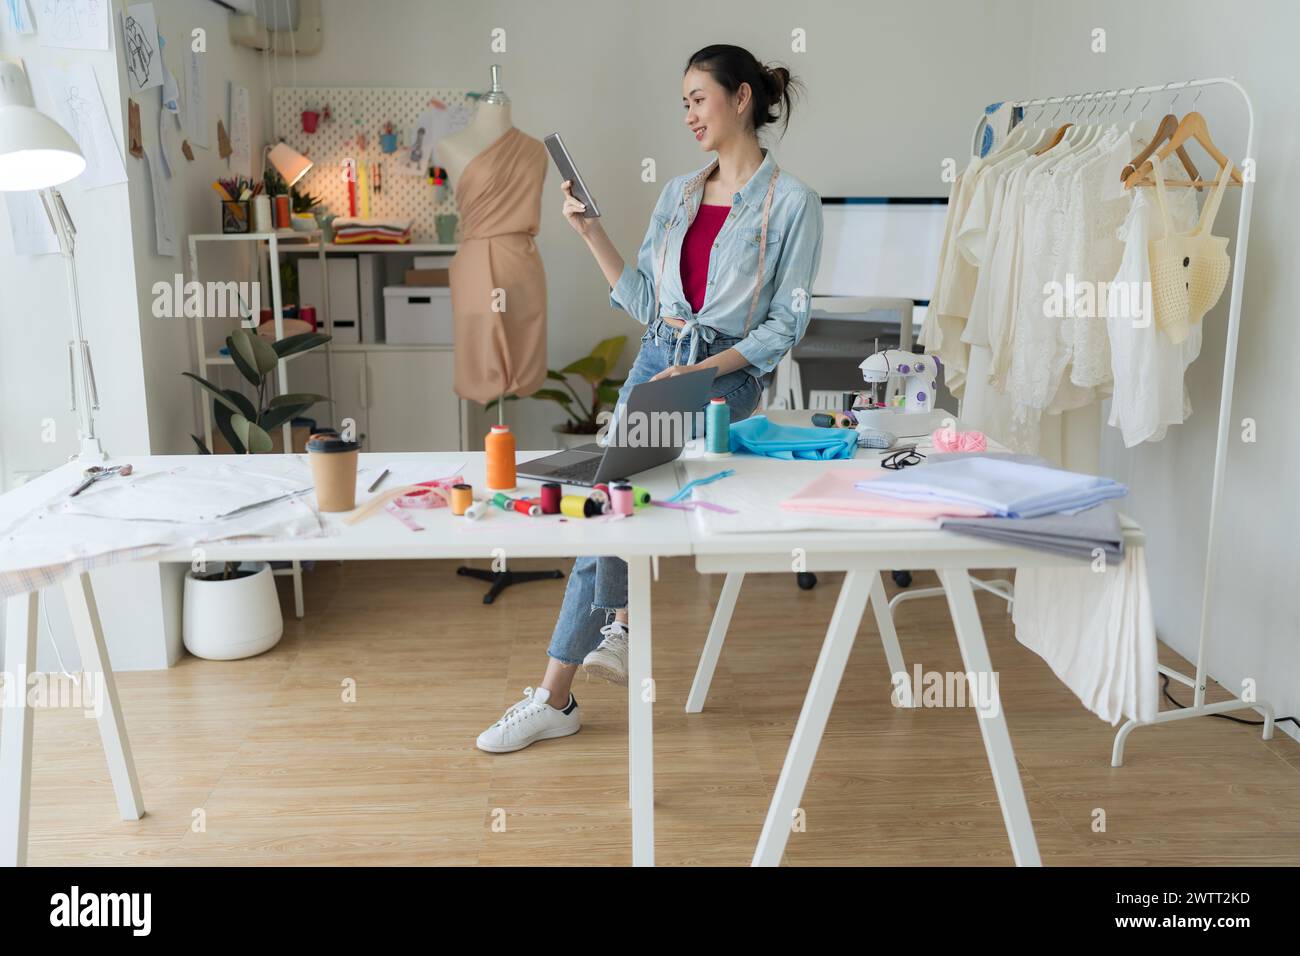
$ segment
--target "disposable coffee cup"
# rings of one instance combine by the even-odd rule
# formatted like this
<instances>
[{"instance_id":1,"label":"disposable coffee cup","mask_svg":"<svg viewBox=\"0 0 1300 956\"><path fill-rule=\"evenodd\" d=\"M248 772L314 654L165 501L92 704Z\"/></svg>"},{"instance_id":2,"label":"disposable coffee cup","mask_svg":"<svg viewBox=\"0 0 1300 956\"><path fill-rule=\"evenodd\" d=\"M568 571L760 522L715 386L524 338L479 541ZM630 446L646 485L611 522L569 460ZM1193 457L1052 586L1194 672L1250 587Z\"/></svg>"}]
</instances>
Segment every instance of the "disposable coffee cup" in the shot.
<instances>
[{"instance_id":1,"label":"disposable coffee cup","mask_svg":"<svg viewBox=\"0 0 1300 956\"><path fill-rule=\"evenodd\" d=\"M310 438L306 446L313 477L318 508L322 512L346 512L354 509L358 464L359 442L341 440L337 435L318 433Z\"/></svg>"}]
</instances>

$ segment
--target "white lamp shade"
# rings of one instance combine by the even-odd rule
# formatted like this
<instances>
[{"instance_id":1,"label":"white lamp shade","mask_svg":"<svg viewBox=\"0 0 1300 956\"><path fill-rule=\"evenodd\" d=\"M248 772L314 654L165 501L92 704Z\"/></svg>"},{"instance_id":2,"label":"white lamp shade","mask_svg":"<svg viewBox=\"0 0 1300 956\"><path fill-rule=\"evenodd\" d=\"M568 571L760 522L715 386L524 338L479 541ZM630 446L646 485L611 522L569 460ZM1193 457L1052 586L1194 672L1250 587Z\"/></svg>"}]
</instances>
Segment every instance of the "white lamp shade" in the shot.
<instances>
[{"instance_id":1,"label":"white lamp shade","mask_svg":"<svg viewBox=\"0 0 1300 956\"><path fill-rule=\"evenodd\" d=\"M289 187L295 185L313 167L313 162L284 142L279 142L271 148L268 157L270 162L283 178Z\"/></svg>"},{"instance_id":2,"label":"white lamp shade","mask_svg":"<svg viewBox=\"0 0 1300 956\"><path fill-rule=\"evenodd\" d=\"M20 64L12 60L0 60L0 191L25 191L42 189L61 184L75 178L85 169L86 161L73 137L56 122L35 108L27 77Z\"/></svg>"},{"instance_id":3,"label":"white lamp shade","mask_svg":"<svg viewBox=\"0 0 1300 956\"><path fill-rule=\"evenodd\" d=\"M22 106L0 106L0 191L20 191L37 190L59 185L75 178L85 169L86 163L75 140L56 122L33 108Z\"/></svg>"}]
</instances>

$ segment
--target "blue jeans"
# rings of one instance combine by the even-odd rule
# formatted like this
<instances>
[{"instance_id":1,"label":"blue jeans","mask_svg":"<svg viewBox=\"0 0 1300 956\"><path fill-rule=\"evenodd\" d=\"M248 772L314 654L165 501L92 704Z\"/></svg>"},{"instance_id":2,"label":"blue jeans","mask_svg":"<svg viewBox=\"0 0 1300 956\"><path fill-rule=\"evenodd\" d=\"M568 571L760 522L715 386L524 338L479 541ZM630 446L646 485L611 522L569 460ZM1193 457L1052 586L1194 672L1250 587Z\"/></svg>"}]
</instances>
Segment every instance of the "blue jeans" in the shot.
<instances>
[{"instance_id":1,"label":"blue jeans","mask_svg":"<svg viewBox=\"0 0 1300 956\"><path fill-rule=\"evenodd\" d=\"M549 657L566 664L579 664L603 640L599 629L609 622L614 611L627 607L627 563L618 557L578 557L569 576L562 605L548 650ZM656 321L643 336L637 357L620 391L619 404L625 404L631 388L648 380L671 365L678 330L662 321ZM723 397L729 406L731 421L747 418L756 408L762 389L760 383L744 368L713 379L711 397ZM733 347L740 339L719 334L712 343L698 342L696 359L700 361ZM685 361L686 346L684 342L680 360Z\"/></svg>"}]
</instances>

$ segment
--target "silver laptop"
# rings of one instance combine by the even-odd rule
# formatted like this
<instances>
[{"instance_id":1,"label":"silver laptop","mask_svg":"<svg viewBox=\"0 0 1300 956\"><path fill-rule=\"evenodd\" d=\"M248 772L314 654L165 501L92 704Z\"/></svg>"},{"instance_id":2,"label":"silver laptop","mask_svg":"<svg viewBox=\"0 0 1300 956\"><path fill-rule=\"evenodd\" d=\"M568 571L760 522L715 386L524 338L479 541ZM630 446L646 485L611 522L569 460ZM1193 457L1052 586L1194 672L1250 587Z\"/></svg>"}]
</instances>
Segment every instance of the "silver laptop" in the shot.
<instances>
[{"instance_id":1,"label":"silver laptop","mask_svg":"<svg viewBox=\"0 0 1300 956\"><path fill-rule=\"evenodd\" d=\"M519 476L542 481L589 486L631 476L676 459L688 440L703 431L695 427L697 414L702 422L716 370L711 368L632 386L626 406L620 406L607 428L605 445L592 443L522 463L516 469Z\"/></svg>"}]
</instances>

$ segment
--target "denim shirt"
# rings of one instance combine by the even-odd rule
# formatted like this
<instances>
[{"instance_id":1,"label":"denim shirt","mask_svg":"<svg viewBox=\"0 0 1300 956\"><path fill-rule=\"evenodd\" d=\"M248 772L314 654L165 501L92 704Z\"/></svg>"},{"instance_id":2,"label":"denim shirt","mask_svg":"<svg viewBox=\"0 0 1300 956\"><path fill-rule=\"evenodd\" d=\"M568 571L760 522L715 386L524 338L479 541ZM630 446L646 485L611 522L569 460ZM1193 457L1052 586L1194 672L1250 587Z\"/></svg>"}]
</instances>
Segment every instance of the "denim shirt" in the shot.
<instances>
[{"instance_id":1,"label":"denim shirt","mask_svg":"<svg viewBox=\"0 0 1300 956\"><path fill-rule=\"evenodd\" d=\"M684 292L679 268L683 239L701 204L704 182L717 165L717 160L699 171L673 178L662 190L634 264L627 263L611 291L610 302L646 325L661 316L681 318L688 324L683 331L711 343L717 333L741 339L735 346L750 364L749 370L756 378L768 374L805 333L809 321L811 285L820 261L823 231L821 200L816 192L782 169L777 177L769 215L762 277L757 276L763 209L776 161L764 148L764 161L743 188L732 197L732 206L711 250L704 303L699 313L693 312ZM655 308L656 282L662 256L664 263L659 291L659 308ZM746 326L756 285L760 291L751 322Z\"/></svg>"}]
</instances>

